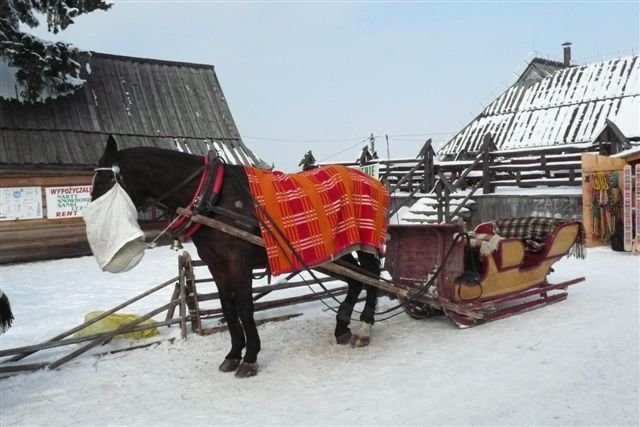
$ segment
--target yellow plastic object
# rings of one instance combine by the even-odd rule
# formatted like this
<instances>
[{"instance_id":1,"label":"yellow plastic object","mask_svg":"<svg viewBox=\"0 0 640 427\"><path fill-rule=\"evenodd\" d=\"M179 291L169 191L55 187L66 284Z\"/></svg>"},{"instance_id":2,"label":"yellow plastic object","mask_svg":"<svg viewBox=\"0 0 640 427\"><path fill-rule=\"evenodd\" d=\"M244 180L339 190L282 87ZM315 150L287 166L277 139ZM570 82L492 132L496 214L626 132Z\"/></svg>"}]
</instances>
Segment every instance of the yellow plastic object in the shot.
<instances>
[{"instance_id":1,"label":"yellow plastic object","mask_svg":"<svg viewBox=\"0 0 640 427\"><path fill-rule=\"evenodd\" d=\"M141 317L135 314L119 313L114 313L82 329L74 334L75 337L83 337L106 332L112 331L123 325L127 324ZM158 328L154 327L149 329L121 334L114 337L117 338L139 339L152 337L159 334ZM104 311L94 311L85 315L85 322L89 321L104 313ZM153 325L155 322L151 320L145 320L139 325Z\"/></svg>"}]
</instances>

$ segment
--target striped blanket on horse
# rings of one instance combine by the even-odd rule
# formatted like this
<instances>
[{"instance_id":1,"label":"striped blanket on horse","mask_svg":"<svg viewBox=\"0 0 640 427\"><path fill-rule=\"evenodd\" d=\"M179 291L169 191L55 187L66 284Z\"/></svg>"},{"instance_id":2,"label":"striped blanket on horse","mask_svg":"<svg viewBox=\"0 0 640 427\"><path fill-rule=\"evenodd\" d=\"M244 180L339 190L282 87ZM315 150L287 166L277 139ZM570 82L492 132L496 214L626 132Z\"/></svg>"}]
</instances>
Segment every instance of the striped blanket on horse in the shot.
<instances>
[{"instance_id":1,"label":"striped blanket on horse","mask_svg":"<svg viewBox=\"0 0 640 427\"><path fill-rule=\"evenodd\" d=\"M258 205L256 209L267 252L272 274L276 275L304 269L304 265L313 266L332 260L355 250L363 250L382 256L388 222L389 194L387 188L379 181L355 169L342 166L333 165L293 174L246 167L247 174L251 191ZM292 246L300 257L293 254Z\"/></svg>"},{"instance_id":2,"label":"striped blanket on horse","mask_svg":"<svg viewBox=\"0 0 640 427\"><path fill-rule=\"evenodd\" d=\"M499 235L506 238L519 238L523 240L526 249L533 252L537 252L543 249L548 235L558 226L573 221L565 219L546 217L525 217L521 218L509 218L499 219L494 222L494 232ZM584 227L579 221L579 232L569 254L579 258L585 258L585 251L586 235Z\"/></svg>"}]
</instances>

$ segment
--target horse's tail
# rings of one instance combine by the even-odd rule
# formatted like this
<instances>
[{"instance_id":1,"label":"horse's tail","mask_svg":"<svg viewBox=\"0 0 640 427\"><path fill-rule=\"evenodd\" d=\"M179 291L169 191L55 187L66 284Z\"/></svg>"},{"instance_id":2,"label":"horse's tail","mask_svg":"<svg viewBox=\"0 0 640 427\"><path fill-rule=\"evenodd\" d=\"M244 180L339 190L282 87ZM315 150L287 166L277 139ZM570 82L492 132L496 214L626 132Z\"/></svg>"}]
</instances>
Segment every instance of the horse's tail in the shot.
<instances>
[{"instance_id":1,"label":"horse's tail","mask_svg":"<svg viewBox=\"0 0 640 427\"><path fill-rule=\"evenodd\" d=\"M4 332L11 327L14 317L11 308L9 300L6 294L5 295L0 288L0 333Z\"/></svg>"}]
</instances>

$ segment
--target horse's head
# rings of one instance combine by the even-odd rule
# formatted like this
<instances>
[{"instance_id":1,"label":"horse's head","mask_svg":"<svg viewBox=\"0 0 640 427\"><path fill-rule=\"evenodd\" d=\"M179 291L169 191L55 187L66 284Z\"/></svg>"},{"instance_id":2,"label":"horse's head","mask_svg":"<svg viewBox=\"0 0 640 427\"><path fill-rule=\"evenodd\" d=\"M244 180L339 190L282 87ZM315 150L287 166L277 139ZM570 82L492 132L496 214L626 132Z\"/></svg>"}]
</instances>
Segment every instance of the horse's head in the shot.
<instances>
[{"instance_id":1,"label":"horse's head","mask_svg":"<svg viewBox=\"0 0 640 427\"><path fill-rule=\"evenodd\" d=\"M104 153L100 159L96 168L92 184L91 201L95 200L103 195L113 187L118 180L121 180L120 171L118 161L118 148L114 137L110 134Z\"/></svg>"},{"instance_id":2,"label":"horse's head","mask_svg":"<svg viewBox=\"0 0 640 427\"><path fill-rule=\"evenodd\" d=\"M120 169L122 165L126 167L125 155L120 154L114 137L110 136L104 153L100 159L93 178L91 197L92 201L83 211L83 218L86 224L87 238L98 263L103 270L115 273L129 270L135 266L141 259L147 246L144 242L144 234L137 222L138 218L135 203L124 185L125 175Z\"/></svg>"},{"instance_id":3,"label":"horse's head","mask_svg":"<svg viewBox=\"0 0 640 427\"><path fill-rule=\"evenodd\" d=\"M140 180L140 175L146 166L146 159L139 154L136 154L128 150L119 151L115 138L110 135L104 152L99 161L95 171L92 185L91 200L94 201L106 193L117 183L124 189L134 203L136 207L140 207L144 203L145 199L148 195L144 194L144 180Z\"/></svg>"}]
</instances>

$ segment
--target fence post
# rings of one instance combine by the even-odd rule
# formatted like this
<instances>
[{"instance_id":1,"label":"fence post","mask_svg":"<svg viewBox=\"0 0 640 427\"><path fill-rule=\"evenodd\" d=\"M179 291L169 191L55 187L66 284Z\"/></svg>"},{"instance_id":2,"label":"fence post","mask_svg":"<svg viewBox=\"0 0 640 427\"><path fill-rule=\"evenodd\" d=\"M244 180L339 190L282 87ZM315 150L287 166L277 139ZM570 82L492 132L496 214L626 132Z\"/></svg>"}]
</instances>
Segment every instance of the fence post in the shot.
<instances>
[{"instance_id":1,"label":"fence post","mask_svg":"<svg viewBox=\"0 0 640 427\"><path fill-rule=\"evenodd\" d=\"M422 186L422 191L426 193L430 191L433 187L435 182L435 178L434 163L435 152L432 146L432 140L430 137L425 143L419 153L417 158L423 157L423 164L424 172Z\"/></svg>"},{"instance_id":2,"label":"fence post","mask_svg":"<svg viewBox=\"0 0 640 427\"><path fill-rule=\"evenodd\" d=\"M437 203L436 207L437 215L437 222L442 224L443 220L443 195L442 193L443 185L441 181L438 181L435 186L434 191L436 195L436 199Z\"/></svg>"},{"instance_id":3,"label":"fence post","mask_svg":"<svg viewBox=\"0 0 640 427\"><path fill-rule=\"evenodd\" d=\"M481 150L482 152L482 160L483 182L483 194L489 194L494 192L494 187L491 183L493 176L491 172L491 163L492 165L491 155L490 151L496 149L495 145L493 142L491 133L487 133L484 138Z\"/></svg>"}]
</instances>

